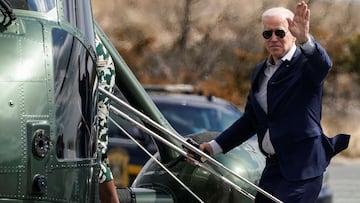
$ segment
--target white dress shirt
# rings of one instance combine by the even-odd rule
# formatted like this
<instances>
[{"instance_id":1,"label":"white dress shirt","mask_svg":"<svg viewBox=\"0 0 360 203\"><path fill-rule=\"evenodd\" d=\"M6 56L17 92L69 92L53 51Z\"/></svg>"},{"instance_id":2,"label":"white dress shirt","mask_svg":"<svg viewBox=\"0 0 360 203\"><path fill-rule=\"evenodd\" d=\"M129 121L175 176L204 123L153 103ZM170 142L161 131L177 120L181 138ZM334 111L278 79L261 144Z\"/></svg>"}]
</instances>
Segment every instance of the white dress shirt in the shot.
<instances>
[{"instance_id":1,"label":"white dress shirt","mask_svg":"<svg viewBox=\"0 0 360 203\"><path fill-rule=\"evenodd\" d=\"M294 44L285 56L284 56L273 64L270 62L271 58L270 56L266 63L266 68L265 68L263 73L260 77L259 84L259 90L255 95L255 96L258 101L258 102L265 112L266 113L268 113L267 96L267 86L268 82L273 75L277 70L283 62L287 60L290 61L294 54L296 50L296 45ZM275 154L275 151L271 142L269 133L269 129L268 128L261 143L264 151L269 154Z\"/></svg>"}]
</instances>

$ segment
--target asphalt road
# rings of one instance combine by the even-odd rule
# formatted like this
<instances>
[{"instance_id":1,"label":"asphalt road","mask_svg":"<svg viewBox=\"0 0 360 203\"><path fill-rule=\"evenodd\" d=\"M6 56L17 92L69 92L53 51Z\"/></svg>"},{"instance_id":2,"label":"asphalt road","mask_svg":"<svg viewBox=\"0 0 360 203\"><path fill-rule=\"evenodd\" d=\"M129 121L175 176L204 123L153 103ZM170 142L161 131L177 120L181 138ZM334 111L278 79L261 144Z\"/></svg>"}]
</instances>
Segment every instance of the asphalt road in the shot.
<instances>
[{"instance_id":1,"label":"asphalt road","mask_svg":"<svg viewBox=\"0 0 360 203\"><path fill-rule=\"evenodd\" d=\"M328 169L329 171L329 180L330 188L333 192L333 203L360 203L360 160L334 160L330 165Z\"/></svg>"}]
</instances>

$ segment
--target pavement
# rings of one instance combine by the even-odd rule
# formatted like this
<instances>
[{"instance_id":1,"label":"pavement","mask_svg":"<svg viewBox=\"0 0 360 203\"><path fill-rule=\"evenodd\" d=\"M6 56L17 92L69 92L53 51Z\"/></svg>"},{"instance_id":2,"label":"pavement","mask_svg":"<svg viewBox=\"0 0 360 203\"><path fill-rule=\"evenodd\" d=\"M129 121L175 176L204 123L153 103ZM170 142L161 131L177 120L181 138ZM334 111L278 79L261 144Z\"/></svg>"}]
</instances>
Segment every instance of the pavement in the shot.
<instances>
[{"instance_id":1,"label":"pavement","mask_svg":"<svg viewBox=\"0 0 360 203\"><path fill-rule=\"evenodd\" d=\"M360 159L351 159L337 158L332 161L328 169L329 171L329 180L330 188L333 193L333 203L360 203Z\"/></svg>"}]
</instances>

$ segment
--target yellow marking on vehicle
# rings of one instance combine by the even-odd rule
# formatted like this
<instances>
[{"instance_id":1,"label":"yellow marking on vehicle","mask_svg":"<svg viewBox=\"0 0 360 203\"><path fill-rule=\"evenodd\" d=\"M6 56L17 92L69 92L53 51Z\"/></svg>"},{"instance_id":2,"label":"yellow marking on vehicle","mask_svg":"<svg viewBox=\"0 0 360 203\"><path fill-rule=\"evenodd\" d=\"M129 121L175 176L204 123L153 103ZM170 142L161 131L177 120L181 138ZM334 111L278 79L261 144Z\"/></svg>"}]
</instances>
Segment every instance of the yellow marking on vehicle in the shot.
<instances>
[{"instance_id":1,"label":"yellow marking on vehicle","mask_svg":"<svg viewBox=\"0 0 360 203\"><path fill-rule=\"evenodd\" d=\"M142 168L142 166L140 165L129 164L128 167L128 174L133 175L137 175L140 171Z\"/></svg>"}]
</instances>

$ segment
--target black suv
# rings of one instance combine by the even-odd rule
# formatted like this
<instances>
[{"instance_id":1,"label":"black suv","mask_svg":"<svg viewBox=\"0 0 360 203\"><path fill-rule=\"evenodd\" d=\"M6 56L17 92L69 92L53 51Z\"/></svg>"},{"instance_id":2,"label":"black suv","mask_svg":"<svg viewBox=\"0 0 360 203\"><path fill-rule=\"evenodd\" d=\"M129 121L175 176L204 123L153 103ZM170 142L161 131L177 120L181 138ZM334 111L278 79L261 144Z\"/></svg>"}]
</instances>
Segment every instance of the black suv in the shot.
<instances>
[{"instance_id":1,"label":"black suv","mask_svg":"<svg viewBox=\"0 0 360 203\"><path fill-rule=\"evenodd\" d=\"M211 96L190 95L167 93L150 93L150 96L156 105L168 121L175 129L179 133L184 136L189 134L202 132L205 131L212 131L221 132L229 126L242 115L241 111L236 107L224 100Z\"/></svg>"}]
</instances>

